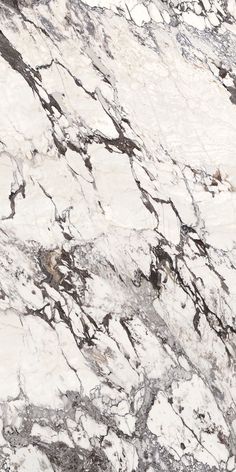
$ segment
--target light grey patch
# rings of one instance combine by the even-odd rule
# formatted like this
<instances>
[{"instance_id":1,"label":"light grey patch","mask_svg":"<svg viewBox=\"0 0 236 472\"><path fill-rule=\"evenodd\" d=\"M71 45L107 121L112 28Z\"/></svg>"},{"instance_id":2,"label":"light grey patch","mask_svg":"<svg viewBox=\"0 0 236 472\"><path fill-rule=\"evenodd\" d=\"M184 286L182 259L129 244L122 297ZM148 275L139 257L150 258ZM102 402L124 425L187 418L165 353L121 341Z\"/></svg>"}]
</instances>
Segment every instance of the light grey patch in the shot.
<instances>
[{"instance_id":1,"label":"light grey patch","mask_svg":"<svg viewBox=\"0 0 236 472\"><path fill-rule=\"evenodd\" d=\"M95 34L95 27L91 20L90 20L86 22L87 32L88 30L89 35L93 36L94 38Z\"/></svg>"},{"instance_id":2,"label":"light grey patch","mask_svg":"<svg viewBox=\"0 0 236 472\"><path fill-rule=\"evenodd\" d=\"M41 16L40 19L41 23L46 31L51 36L53 40L61 41L64 38L62 34L59 33L59 32L53 25L48 18L46 18L43 16ZM51 0L49 0L50 3ZM46 1L45 3L47 3Z\"/></svg>"},{"instance_id":3,"label":"light grey patch","mask_svg":"<svg viewBox=\"0 0 236 472\"><path fill-rule=\"evenodd\" d=\"M3 436L6 441L7 441L12 448L29 446L28 445L30 441L27 434L24 430L20 432L16 429L10 426L7 426L3 428Z\"/></svg>"},{"instance_id":4,"label":"light grey patch","mask_svg":"<svg viewBox=\"0 0 236 472\"><path fill-rule=\"evenodd\" d=\"M15 10L13 11L19 12L19 10L18 1L16 0L1 0L0 3L0 5L2 5L8 8L10 8L10 10Z\"/></svg>"}]
</instances>

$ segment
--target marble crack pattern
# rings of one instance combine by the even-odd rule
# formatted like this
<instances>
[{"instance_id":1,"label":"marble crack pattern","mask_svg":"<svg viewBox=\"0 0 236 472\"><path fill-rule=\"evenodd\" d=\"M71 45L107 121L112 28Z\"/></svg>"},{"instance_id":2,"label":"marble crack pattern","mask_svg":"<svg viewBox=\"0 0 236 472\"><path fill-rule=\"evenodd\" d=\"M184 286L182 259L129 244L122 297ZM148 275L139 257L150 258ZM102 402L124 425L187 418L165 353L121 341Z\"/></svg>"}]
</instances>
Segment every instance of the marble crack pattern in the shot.
<instances>
[{"instance_id":1,"label":"marble crack pattern","mask_svg":"<svg viewBox=\"0 0 236 472\"><path fill-rule=\"evenodd\" d=\"M216 0L183 1L145 0L1 0L0 61L1 110L0 121L0 472L236 472L236 377L235 373L236 333L235 307L236 303L236 168L235 164L236 118L235 2Z\"/></svg>"}]
</instances>

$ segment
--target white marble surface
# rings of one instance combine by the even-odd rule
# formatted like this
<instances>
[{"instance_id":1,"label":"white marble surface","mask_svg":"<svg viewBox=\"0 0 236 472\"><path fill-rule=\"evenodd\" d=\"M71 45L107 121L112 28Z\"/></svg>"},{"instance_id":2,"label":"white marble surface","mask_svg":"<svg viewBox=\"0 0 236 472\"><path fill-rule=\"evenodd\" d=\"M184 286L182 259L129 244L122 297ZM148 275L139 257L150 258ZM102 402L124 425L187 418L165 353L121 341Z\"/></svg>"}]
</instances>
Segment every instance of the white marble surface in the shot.
<instances>
[{"instance_id":1,"label":"white marble surface","mask_svg":"<svg viewBox=\"0 0 236 472\"><path fill-rule=\"evenodd\" d=\"M235 0L162 1L158 0L0 0L0 59L0 472L236 472L236 320L236 7Z\"/></svg>"}]
</instances>

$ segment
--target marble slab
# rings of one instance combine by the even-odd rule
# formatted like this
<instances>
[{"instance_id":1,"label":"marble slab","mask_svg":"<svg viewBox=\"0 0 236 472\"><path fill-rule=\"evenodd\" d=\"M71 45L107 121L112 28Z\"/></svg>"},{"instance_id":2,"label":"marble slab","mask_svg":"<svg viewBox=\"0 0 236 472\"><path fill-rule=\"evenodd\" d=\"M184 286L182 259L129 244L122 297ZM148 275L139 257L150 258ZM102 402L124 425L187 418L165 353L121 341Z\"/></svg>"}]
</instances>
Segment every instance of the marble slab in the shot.
<instances>
[{"instance_id":1,"label":"marble slab","mask_svg":"<svg viewBox=\"0 0 236 472\"><path fill-rule=\"evenodd\" d=\"M236 110L236 0L0 0L0 472L236 472Z\"/></svg>"}]
</instances>

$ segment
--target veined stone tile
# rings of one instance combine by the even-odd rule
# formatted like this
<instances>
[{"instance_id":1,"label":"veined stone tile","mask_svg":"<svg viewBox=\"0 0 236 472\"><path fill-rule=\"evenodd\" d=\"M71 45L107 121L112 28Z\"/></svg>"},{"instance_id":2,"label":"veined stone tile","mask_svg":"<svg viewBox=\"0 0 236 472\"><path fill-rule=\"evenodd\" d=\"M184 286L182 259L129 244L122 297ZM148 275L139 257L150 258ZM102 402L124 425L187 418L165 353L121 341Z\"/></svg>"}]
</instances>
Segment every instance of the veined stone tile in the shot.
<instances>
[{"instance_id":1,"label":"veined stone tile","mask_svg":"<svg viewBox=\"0 0 236 472\"><path fill-rule=\"evenodd\" d=\"M236 472L236 434L236 155L236 9L234 0L173 1L149 0L0 0L0 63L0 472Z\"/></svg>"}]
</instances>

